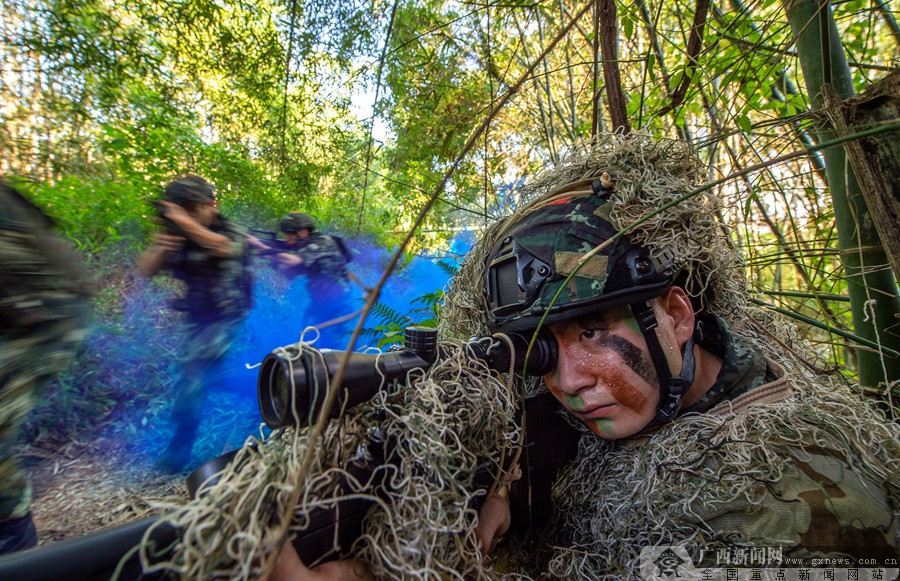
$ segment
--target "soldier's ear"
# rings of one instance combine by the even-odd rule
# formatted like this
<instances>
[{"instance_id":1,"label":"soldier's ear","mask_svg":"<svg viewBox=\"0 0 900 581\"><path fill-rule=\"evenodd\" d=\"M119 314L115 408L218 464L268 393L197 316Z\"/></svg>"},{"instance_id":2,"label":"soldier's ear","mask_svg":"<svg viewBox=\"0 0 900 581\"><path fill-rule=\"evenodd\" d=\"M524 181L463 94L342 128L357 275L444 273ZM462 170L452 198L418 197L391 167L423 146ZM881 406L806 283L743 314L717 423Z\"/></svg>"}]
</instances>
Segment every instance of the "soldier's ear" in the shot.
<instances>
[{"instance_id":1,"label":"soldier's ear","mask_svg":"<svg viewBox=\"0 0 900 581\"><path fill-rule=\"evenodd\" d=\"M692 336L694 331L695 315L690 299L684 290L680 287L676 286L672 286L662 295L659 298L660 305L667 314L672 317L673 325L673 329L677 341L679 345L683 345Z\"/></svg>"}]
</instances>

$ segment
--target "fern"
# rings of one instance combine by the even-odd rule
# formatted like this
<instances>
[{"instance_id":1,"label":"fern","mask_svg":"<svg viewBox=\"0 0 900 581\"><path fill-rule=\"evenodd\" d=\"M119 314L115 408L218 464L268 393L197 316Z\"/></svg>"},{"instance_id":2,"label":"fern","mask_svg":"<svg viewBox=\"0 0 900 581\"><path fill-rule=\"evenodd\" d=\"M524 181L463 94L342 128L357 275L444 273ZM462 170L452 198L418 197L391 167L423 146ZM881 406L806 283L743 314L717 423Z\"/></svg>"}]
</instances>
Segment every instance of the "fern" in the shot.
<instances>
[{"instance_id":1,"label":"fern","mask_svg":"<svg viewBox=\"0 0 900 581\"><path fill-rule=\"evenodd\" d=\"M459 270L459 265L454 263L446 262L442 260L438 260L435 264L442 270L451 277L456 275Z\"/></svg>"}]
</instances>

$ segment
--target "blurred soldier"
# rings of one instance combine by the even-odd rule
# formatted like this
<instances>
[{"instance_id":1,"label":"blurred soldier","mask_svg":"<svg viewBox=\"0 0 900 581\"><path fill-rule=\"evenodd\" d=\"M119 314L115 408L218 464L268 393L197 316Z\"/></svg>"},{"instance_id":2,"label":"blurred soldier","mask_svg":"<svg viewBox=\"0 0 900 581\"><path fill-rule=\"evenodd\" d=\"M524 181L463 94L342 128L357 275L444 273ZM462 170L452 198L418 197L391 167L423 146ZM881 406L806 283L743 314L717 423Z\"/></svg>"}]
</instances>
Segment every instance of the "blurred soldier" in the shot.
<instances>
[{"instance_id":1,"label":"blurred soldier","mask_svg":"<svg viewBox=\"0 0 900 581\"><path fill-rule=\"evenodd\" d=\"M297 212L286 215L278 227L284 235L284 241L262 241L252 236L248 237L249 243L263 255L270 257L276 269L290 279L301 277L309 297L306 322L318 326L320 333L319 346L338 348L345 346L350 330L349 322L355 312L350 291L351 280L362 286L348 269L349 254L340 238L316 231L315 223L309 215Z\"/></svg>"},{"instance_id":2,"label":"blurred soldier","mask_svg":"<svg viewBox=\"0 0 900 581\"><path fill-rule=\"evenodd\" d=\"M139 271L149 278L163 270L186 283L186 295L175 304L175 308L186 313L185 343L182 355L182 372L177 384L172 413L175 432L169 445L159 460L159 467L170 472L179 472L188 463L197 432L209 377L222 362L251 306L252 276L249 269L249 250L244 230L220 214L216 203L214 187L202 177L188 174L173 181L166 186L164 200L157 203L166 231L156 233L153 245L141 256Z\"/></svg>"},{"instance_id":3,"label":"blurred soldier","mask_svg":"<svg viewBox=\"0 0 900 581\"><path fill-rule=\"evenodd\" d=\"M87 273L77 255L54 235L52 220L5 182L0 181L0 314L0 555L37 545L37 534L29 511L32 495L31 483L14 453L17 435L26 416L33 406L38 392L54 375L67 367L78 345L86 334L92 289Z\"/></svg>"}]
</instances>

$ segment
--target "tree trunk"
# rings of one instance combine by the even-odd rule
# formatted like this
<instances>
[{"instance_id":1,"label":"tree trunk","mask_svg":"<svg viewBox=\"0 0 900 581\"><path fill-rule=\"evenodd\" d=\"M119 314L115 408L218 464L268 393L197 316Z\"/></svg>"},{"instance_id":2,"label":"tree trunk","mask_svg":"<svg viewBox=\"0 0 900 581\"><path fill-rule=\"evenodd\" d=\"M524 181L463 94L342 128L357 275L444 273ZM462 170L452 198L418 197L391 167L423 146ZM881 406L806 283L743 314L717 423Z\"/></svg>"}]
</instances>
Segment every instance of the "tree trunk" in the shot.
<instances>
[{"instance_id":1,"label":"tree trunk","mask_svg":"<svg viewBox=\"0 0 900 581\"><path fill-rule=\"evenodd\" d=\"M900 349L900 327L896 318L900 308L896 284L887 257L855 175L849 165L843 148L833 147L824 151L827 179L833 202L839 244L847 282L854 328L857 335L894 350ZM830 83L841 100L853 97L852 78L828 2L812 0L782 0L794 36L808 94L814 110L823 109L823 86ZM900 379L900 360L860 347L857 351L860 383L866 387ZM834 128L827 126L817 131L816 139L820 143L835 137Z\"/></svg>"},{"instance_id":2,"label":"tree trunk","mask_svg":"<svg viewBox=\"0 0 900 581\"><path fill-rule=\"evenodd\" d=\"M895 278L900 278L900 130L894 130L846 142L844 148L854 172L862 188L862 194L872 214L875 227L891 262ZM823 87L826 108L824 112L839 136L845 136L889 123L896 123L900 116L900 70L894 70L881 80L866 89L860 96L842 101L828 84Z\"/></svg>"}]
</instances>

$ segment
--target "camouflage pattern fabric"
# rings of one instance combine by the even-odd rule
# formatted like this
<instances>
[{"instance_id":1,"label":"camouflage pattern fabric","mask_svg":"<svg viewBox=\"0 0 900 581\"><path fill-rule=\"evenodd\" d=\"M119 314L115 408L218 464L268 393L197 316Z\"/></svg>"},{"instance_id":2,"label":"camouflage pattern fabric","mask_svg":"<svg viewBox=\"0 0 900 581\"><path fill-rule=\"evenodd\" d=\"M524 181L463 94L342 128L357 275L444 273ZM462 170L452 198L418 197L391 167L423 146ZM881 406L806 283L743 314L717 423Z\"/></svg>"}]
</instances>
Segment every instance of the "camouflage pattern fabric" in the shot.
<instances>
[{"instance_id":1,"label":"camouflage pattern fabric","mask_svg":"<svg viewBox=\"0 0 900 581\"><path fill-rule=\"evenodd\" d=\"M176 386L172 414L173 421L178 424L198 422L205 395L205 387L214 369L223 359L236 338L243 319L228 318L210 323L189 323L185 331L186 339L179 359L182 371Z\"/></svg>"},{"instance_id":2,"label":"camouflage pattern fabric","mask_svg":"<svg viewBox=\"0 0 900 581\"><path fill-rule=\"evenodd\" d=\"M86 272L76 254L63 244L52 231L52 222L37 208L5 183L0 182L0 329L0 521L20 518L28 514L31 498L31 486L14 453L17 435L43 384L68 366L78 345L86 335L90 309L89 298L93 291Z\"/></svg>"},{"instance_id":3,"label":"camouflage pattern fabric","mask_svg":"<svg viewBox=\"0 0 900 581\"><path fill-rule=\"evenodd\" d=\"M503 234L497 247L491 251L492 261L485 270L485 292L491 319L489 324L494 331L510 332L535 329L540 320L545 324L583 314L602 306L609 307L638 303L660 295L671 284L672 276L667 262L653 259L646 249L632 244L626 236L615 238L618 230L609 220L609 203L603 195L592 194L565 198L542 207L518 221ZM611 238L611 243L582 262L588 252ZM632 265L639 261L645 270L637 272Z\"/></svg>"},{"instance_id":4,"label":"camouflage pattern fabric","mask_svg":"<svg viewBox=\"0 0 900 581\"><path fill-rule=\"evenodd\" d=\"M186 311L185 341L180 355L181 373L176 383L173 407L171 415L176 430L168 447L159 460L160 467L170 472L180 471L189 461L208 385L235 339L241 324L252 306L252 281L249 246L242 228L219 214L208 229L230 238L230 251L224 256L216 256L187 239L180 251L168 253L164 265L175 277L185 281L187 288L185 296L174 303L175 309Z\"/></svg>"},{"instance_id":5,"label":"camouflage pattern fabric","mask_svg":"<svg viewBox=\"0 0 900 581\"><path fill-rule=\"evenodd\" d=\"M302 259L302 264L286 273L290 276L297 276L301 275L307 278L307 287L311 295L317 298L328 295L333 292L345 291L349 286L349 278L346 259L334 239L329 235L315 232L297 246L288 250Z\"/></svg>"},{"instance_id":6,"label":"camouflage pattern fabric","mask_svg":"<svg viewBox=\"0 0 900 581\"><path fill-rule=\"evenodd\" d=\"M700 316L698 326L700 330L694 334L697 344L707 349L723 360L723 365L713 385L700 399L689 407L681 410L681 414L706 412L725 398L733 400L765 383L773 382L776 378L774 370L770 368L763 354L747 340L733 335L721 318L714 315Z\"/></svg>"},{"instance_id":7,"label":"camouflage pattern fabric","mask_svg":"<svg viewBox=\"0 0 900 581\"><path fill-rule=\"evenodd\" d=\"M316 345L321 348L344 349L354 325L351 319L344 319L359 309L354 305L346 259L334 238L326 234L315 232L288 251L302 258L302 264L285 272L287 276L296 277L294 285L301 288L294 288L294 293L302 293L304 287L309 299L301 322L301 327L316 326L319 332Z\"/></svg>"},{"instance_id":8,"label":"camouflage pattern fabric","mask_svg":"<svg viewBox=\"0 0 900 581\"><path fill-rule=\"evenodd\" d=\"M167 254L163 268L171 270L174 277L185 281L187 288L186 296L175 304L176 308L187 313L189 320L201 323L245 317L252 304L252 280L249 247L243 228L219 215L209 227L213 232L227 236L231 240L228 254L224 256L213 256L205 249L189 240L185 242L181 250Z\"/></svg>"}]
</instances>

